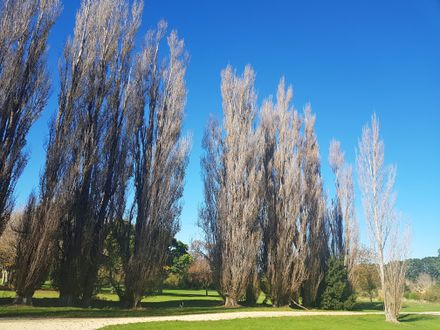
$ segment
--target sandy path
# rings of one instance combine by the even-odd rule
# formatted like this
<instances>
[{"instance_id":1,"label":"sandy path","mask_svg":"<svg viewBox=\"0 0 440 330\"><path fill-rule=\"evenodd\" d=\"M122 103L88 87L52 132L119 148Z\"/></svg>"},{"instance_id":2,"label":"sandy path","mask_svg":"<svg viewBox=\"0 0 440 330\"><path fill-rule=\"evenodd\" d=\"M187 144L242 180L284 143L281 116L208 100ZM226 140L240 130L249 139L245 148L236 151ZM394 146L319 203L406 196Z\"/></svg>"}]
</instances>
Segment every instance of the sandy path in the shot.
<instances>
[{"instance_id":1,"label":"sandy path","mask_svg":"<svg viewBox=\"0 0 440 330\"><path fill-rule=\"evenodd\" d=\"M109 325L134 323L143 322L172 321L202 321L223 320L243 318L274 317L282 317L288 316L292 317L307 316L338 315L342 316L353 315L373 315L382 314L382 312L344 312L320 311L314 312L298 311L294 312L284 311L275 311L271 312L261 311L253 312L240 312L222 313L200 314L173 316L139 317L109 318L46 318L34 319L28 318L0 319L0 329L17 330L88 330L97 329ZM404 313L407 314L424 314L440 316L440 312L421 312L417 313Z\"/></svg>"}]
</instances>

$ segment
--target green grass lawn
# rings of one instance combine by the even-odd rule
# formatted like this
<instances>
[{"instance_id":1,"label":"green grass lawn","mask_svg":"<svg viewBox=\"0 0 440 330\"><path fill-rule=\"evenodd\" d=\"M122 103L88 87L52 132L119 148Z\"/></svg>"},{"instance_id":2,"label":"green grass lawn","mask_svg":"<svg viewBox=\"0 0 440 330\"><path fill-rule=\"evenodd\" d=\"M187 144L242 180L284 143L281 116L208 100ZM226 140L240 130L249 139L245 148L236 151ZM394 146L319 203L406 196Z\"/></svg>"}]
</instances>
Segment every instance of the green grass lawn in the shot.
<instances>
[{"instance_id":1,"label":"green grass lawn","mask_svg":"<svg viewBox=\"0 0 440 330\"><path fill-rule=\"evenodd\" d=\"M168 322L138 323L132 324L111 326L103 328L107 330L114 329L122 330L153 329L157 330L166 329L193 330L201 329L220 330L238 329L243 330L250 329L254 330L283 329L331 330L350 330L355 329L360 330L381 329L386 330L401 329L418 329L431 330L440 329L440 318L436 317L421 315L407 315L400 318L400 324L396 325L385 322L383 316L312 316L292 318L293 317L267 318L255 318L217 321L183 322Z\"/></svg>"},{"instance_id":2,"label":"green grass lawn","mask_svg":"<svg viewBox=\"0 0 440 330\"><path fill-rule=\"evenodd\" d=\"M264 298L262 294L257 305L252 307L243 307L231 309L224 308L222 305L222 300L215 291L210 291L207 297L204 290L164 290L162 295L149 296L143 299L142 304L142 308L137 310L130 310L120 309L117 295L110 293L103 293L99 295L90 308L72 307L64 307L59 305L57 292L49 290L41 290L36 292L34 299L34 306L17 306L11 305L15 294L11 291L0 291L0 317L113 317L136 316L148 316L181 315L199 313L214 313L244 311L262 311L285 310L296 311L287 307L275 309L269 306L265 306L261 304ZM440 311L440 304L432 304L413 301L406 301L401 312ZM371 303L365 300L359 300L356 306L355 310L360 311L378 311L382 310L382 305L379 301ZM180 308L181 301L185 307Z\"/></svg>"}]
</instances>

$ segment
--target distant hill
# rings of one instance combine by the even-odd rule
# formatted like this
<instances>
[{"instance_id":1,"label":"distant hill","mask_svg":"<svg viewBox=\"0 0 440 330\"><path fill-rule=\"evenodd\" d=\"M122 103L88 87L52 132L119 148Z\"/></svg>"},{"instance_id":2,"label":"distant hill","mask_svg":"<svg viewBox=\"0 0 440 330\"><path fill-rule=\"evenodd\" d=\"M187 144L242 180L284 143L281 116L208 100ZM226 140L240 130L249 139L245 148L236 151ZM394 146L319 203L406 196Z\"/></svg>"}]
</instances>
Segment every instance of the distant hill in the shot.
<instances>
[{"instance_id":1,"label":"distant hill","mask_svg":"<svg viewBox=\"0 0 440 330\"><path fill-rule=\"evenodd\" d=\"M431 276L431 278L440 283L440 248L438 257L427 257L420 259L415 258L408 260L408 265L407 278L413 281L417 279L420 274L425 273Z\"/></svg>"}]
</instances>

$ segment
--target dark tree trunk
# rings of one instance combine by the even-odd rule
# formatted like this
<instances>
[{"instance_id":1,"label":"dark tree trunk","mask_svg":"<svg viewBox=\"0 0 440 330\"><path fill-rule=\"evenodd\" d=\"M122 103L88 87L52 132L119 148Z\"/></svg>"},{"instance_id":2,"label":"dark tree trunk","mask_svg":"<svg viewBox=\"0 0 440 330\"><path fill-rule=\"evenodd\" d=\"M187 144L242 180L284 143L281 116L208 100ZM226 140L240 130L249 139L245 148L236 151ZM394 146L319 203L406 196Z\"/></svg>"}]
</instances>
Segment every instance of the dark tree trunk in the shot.
<instances>
[{"instance_id":1,"label":"dark tree trunk","mask_svg":"<svg viewBox=\"0 0 440 330\"><path fill-rule=\"evenodd\" d=\"M66 306L73 306L78 302L78 298L72 293L71 292L69 293L60 293L60 301L61 305Z\"/></svg>"},{"instance_id":2,"label":"dark tree trunk","mask_svg":"<svg viewBox=\"0 0 440 330\"><path fill-rule=\"evenodd\" d=\"M17 293L15 298L14 299L14 304L17 305L25 305L32 306L33 304L32 298L33 294L34 293L25 294L21 294Z\"/></svg>"},{"instance_id":3,"label":"dark tree trunk","mask_svg":"<svg viewBox=\"0 0 440 330\"><path fill-rule=\"evenodd\" d=\"M139 307L140 306L141 298L142 298L141 295L138 294L134 292L126 292L121 301L122 308L131 309L135 309Z\"/></svg>"}]
</instances>

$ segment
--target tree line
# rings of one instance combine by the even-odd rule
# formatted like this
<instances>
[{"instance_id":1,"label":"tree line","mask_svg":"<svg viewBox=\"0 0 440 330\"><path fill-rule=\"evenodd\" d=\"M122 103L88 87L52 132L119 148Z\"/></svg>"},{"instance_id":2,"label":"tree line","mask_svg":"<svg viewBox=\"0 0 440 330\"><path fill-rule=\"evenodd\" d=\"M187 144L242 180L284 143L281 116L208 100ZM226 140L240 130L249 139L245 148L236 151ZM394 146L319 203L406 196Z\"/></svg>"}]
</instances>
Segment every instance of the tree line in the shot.
<instances>
[{"instance_id":1,"label":"tree line","mask_svg":"<svg viewBox=\"0 0 440 330\"><path fill-rule=\"evenodd\" d=\"M112 228L119 224L115 230L123 259L125 279L121 300L130 308L137 305L150 281L156 277L166 259L166 250L178 229L184 175L189 153L189 139L180 133L186 96L185 77L187 58L183 42L175 32L166 33L166 23L160 22L157 29L146 34L141 52L132 54L142 11L142 1L84 0L77 14L73 36L66 43L60 63L60 91L58 97L58 108L50 123L45 164L37 193L31 194L20 223L15 268L15 285L18 303L28 303L50 272L62 302L68 305L81 301L87 305L93 295L106 237ZM3 140L1 155L2 193L0 197L2 229L10 216L12 205L12 190L25 159L23 148L26 132L47 102L49 79L45 65L48 33L60 11L59 0L25 1L11 1L1 3L1 83L10 85L1 87L2 117L1 135ZM162 54L162 42L167 44L168 50ZM134 197L130 202L127 193L133 193Z\"/></svg>"},{"instance_id":2,"label":"tree line","mask_svg":"<svg viewBox=\"0 0 440 330\"><path fill-rule=\"evenodd\" d=\"M329 201L323 190L319 147L315 132L315 116L308 104L301 115L292 105L292 87L285 88L284 78L279 82L275 101L268 97L258 109L254 86L255 74L251 67L246 67L243 74L239 76L229 65L222 73L223 125L213 118L208 124L203 141L204 153L201 162L204 184L204 203L200 211L200 224L205 236L205 251L214 275L214 281L227 306L234 308L242 298L255 303L261 286L274 306L293 305L307 307L349 308L354 300L353 294L354 267L358 257L359 245L358 223L356 217L352 166L346 164L340 142L333 140L330 145L329 162L335 177L336 196ZM371 124L364 127L357 154L357 169L365 215L374 249L374 264L378 266L387 320L396 321L401 305L406 267L404 242L400 240L400 228L394 205L395 200L394 185L395 169L384 165L384 145L379 134L379 122L374 114Z\"/></svg>"},{"instance_id":3,"label":"tree line","mask_svg":"<svg viewBox=\"0 0 440 330\"><path fill-rule=\"evenodd\" d=\"M135 53L135 38L141 23L143 1L111 0L82 0L72 35L65 44L59 64L59 90L57 108L49 124L45 162L36 191L31 195L15 229L18 235L14 265L14 283L17 303L30 303L34 293L50 275L64 305L89 304L95 292L100 267L105 263L105 253L117 253L121 275L116 290L124 306L135 308L149 288L157 286L168 258L167 250L179 228L184 179L190 148L190 139L181 133L187 91L185 77L188 60L183 41L174 30L168 34L166 23L161 21L156 29L147 32L140 51ZM315 131L315 116L308 104L301 115L292 106L292 89L281 80L274 100L268 98L258 108L254 72L250 66L239 76L229 65L221 74L221 91L223 103L223 122L212 118L207 125L203 142L204 153L201 162L205 204L200 209L199 224L204 232L204 252L212 271L214 285L225 300L225 306L234 307L243 299L254 303L262 287L276 307L291 304L308 307L320 306L324 302L353 300L352 291L353 271L359 248L352 167L346 164L340 142L331 142L329 162L335 177L336 195L330 201L324 192L319 147ZM14 205L13 190L27 160L25 148L27 133L47 104L51 83L46 64L48 35L61 11L60 0L4 0L0 7L0 236L10 219ZM384 148L377 118L373 116L371 126L365 126L358 148L357 167L365 215L370 231L383 290L387 319L395 321L400 310L405 263L398 245L400 232L394 206L394 168L384 166ZM345 292L334 293L329 275L338 274Z\"/></svg>"}]
</instances>

